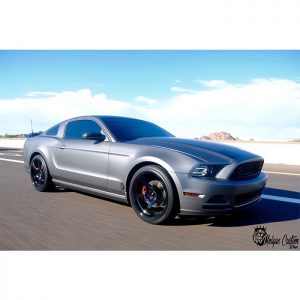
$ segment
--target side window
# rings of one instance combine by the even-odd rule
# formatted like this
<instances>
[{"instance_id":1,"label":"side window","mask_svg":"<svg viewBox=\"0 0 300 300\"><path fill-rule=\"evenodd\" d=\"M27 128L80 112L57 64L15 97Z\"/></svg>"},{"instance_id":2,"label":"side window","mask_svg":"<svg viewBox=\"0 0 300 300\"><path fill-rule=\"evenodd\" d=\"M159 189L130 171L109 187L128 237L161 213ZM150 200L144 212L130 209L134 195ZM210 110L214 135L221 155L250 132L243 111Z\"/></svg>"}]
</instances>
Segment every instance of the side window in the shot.
<instances>
[{"instance_id":1,"label":"side window","mask_svg":"<svg viewBox=\"0 0 300 300\"><path fill-rule=\"evenodd\" d=\"M82 139L82 135L87 132L92 133L101 132L103 135L103 133L99 125L95 122L91 120L78 120L76 121L72 121L67 123L64 136L65 139Z\"/></svg>"},{"instance_id":2,"label":"side window","mask_svg":"<svg viewBox=\"0 0 300 300\"><path fill-rule=\"evenodd\" d=\"M56 125L47 130L45 134L51 136L56 136L58 132L60 125L58 125L60 124Z\"/></svg>"}]
</instances>

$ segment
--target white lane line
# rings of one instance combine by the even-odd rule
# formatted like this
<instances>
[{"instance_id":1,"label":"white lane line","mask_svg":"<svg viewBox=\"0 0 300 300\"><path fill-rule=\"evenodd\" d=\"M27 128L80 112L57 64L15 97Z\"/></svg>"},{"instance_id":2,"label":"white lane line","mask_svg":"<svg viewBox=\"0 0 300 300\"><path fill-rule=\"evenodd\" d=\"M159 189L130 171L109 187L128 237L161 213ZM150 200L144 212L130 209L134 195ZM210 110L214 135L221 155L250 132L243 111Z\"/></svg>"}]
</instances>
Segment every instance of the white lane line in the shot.
<instances>
[{"instance_id":1,"label":"white lane line","mask_svg":"<svg viewBox=\"0 0 300 300\"><path fill-rule=\"evenodd\" d=\"M4 158L0 158L0 160L14 162L20 163L24 163L24 161L18 160L8 159Z\"/></svg>"},{"instance_id":2,"label":"white lane line","mask_svg":"<svg viewBox=\"0 0 300 300\"><path fill-rule=\"evenodd\" d=\"M23 155L12 153L0 153L0 155L5 156L5 155L8 156L16 156L20 157Z\"/></svg>"},{"instance_id":3,"label":"white lane line","mask_svg":"<svg viewBox=\"0 0 300 300\"><path fill-rule=\"evenodd\" d=\"M276 196L272 195L262 194L262 198L271 200L287 202L300 204L300 199L284 197L280 196Z\"/></svg>"},{"instance_id":4,"label":"white lane line","mask_svg":"<svg viewBox=\"0 0 300 300\"><path fill-rule=\"evenodd\" d=\"M286 175L295 176L300 176L300 174L298 173L294 173L280 172L268 171L264 170L262 171L267 173L274 174Z\"/></svg>"}]
</instances>

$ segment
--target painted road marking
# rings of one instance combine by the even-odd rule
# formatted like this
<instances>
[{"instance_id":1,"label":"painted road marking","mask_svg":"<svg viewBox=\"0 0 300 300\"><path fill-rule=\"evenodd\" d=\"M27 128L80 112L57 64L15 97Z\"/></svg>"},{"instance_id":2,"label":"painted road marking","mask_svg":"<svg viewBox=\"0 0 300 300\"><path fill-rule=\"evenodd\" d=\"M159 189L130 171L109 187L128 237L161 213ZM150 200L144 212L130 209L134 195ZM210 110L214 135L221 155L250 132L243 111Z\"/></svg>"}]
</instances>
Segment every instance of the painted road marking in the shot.
<instances>
[{"instance_id":1,"label":"painted road marking","mask_svg":"<svg viewBox=\"0 0 300 300\"><path fill-rule=\"evenodd\" d=\"M4 158L0 158L0 160L14 162L20 163L24 163L24 161L18 160L8 159Z\"/></svg>"},{"instance_id":2,"label":"painted road marking","mask_svg":"<svg viewBox=\"0 0 300 300\"><path fill-rule=\"evenodd\" d=\"M0 153L0 155L5 156L3 155L10 156L16 156L21 157L22 155L21 154L11 153Z\"/></svg>"},{"instance_id":3,"label":"painted road marking","mask_svg":"<svg viewBox=\"0 0 300 300\"><path fill-rule=\"evenodd\" d=\"M263 194L262 193L262 198L270 200L280 201L293 203L300 204L300 199L294 198L290 198L286 197L278 196Z\"/></svg>"},{"instance_id":4,"label":"painted road marking","mask_svg":"<svg viewBox=\"0 0 300 300\"><path fill-rule=\"evenodd\" d=\"M264 170L262 171L267 173L274 174L285 175L296 176L300 176L300 174L298 173L293 173L281 172L267 171Z\"/></svg>"}]
</instances>

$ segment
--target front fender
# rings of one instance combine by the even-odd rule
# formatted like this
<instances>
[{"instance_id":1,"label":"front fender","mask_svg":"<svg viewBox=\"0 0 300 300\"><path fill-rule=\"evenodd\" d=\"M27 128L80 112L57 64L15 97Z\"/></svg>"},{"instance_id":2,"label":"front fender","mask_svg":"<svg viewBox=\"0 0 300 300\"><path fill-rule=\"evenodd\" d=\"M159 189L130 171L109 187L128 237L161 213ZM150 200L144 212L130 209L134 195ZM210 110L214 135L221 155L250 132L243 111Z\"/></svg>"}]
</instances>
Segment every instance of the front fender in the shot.
<instances>
[{"instance_id":1,"label":"front fender","mask_svg":"<svg viewBox=\"0 0 300 300\"><path fill-rule=\"evenodd\" d=\"M178 192L179 200L181 199L182 191L182 187L179 180L175 170L178 163L183 164L184 164L185 160L184 158L180 160L181 159L177 158L175 163L171 157L169 157L166 159L162 159L158 157L147 155L149 156L143 156L136 159L129 164L125 174L129 174L126 177L126 188L128 188L132 177L136 170L143 166L147 164L155 164L160 166L164 168L168 173L172 179ZM193 159L188 158L188 161L186 161L185 169L186 171L184 172L180 172L185 174L196 165L200 162Z\"/></svg>"}]
</instances>

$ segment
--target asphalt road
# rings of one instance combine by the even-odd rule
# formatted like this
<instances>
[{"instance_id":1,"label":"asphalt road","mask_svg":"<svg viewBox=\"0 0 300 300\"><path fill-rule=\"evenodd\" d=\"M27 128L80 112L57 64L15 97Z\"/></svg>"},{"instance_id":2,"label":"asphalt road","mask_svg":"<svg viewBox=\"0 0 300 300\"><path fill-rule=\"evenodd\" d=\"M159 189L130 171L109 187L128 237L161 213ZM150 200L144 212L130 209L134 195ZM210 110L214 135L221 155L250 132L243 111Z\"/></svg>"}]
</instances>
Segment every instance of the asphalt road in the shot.
<instances>
[{"instance_id":1,"label":"asphalt road","mask_svg":"<svg viewBox=\"0 0 300 300\"><path fill-rule=\"evenodd\" d=\"M23 164L17 162L23 160L22 151L2 148L0 152L0 250L274 250L290 250L289 245L281 246L283 244L258 246L253 242L252 237L255 225L266 226L269 237L279 238L295 236L300 238L300 166L265 165L263 169L269 173L269 180L261 202L236 216L212 218L191 218L177 219L170 225L161 226L148 224L139 219L130 207L122 204L77 192L62 189L49 193L40 193L35 191L31 184L29 176L25 171Z\"/></svg>"}]
</instances>

